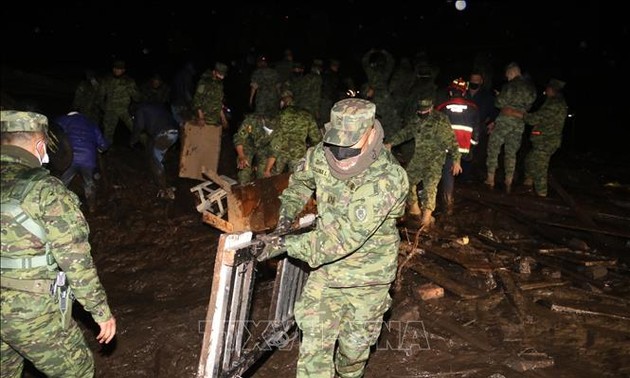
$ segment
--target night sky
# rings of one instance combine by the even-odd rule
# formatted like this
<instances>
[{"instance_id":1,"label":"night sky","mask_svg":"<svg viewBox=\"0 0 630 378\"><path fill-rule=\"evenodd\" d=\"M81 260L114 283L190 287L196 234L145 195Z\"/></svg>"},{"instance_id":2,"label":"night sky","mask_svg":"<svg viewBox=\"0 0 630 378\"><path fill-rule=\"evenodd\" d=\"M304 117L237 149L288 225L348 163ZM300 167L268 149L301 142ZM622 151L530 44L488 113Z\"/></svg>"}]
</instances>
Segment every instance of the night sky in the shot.
<instances>
[{"instance_id":1,"label":"night sky","mask_svg":"<svg viewBox=\"0 0 630 378\"><path fill-rule=\"evenodd\" d=\"M263 4L234 1L197 1L184 0L175 2L65 1L35 3L23 1L14 4L18 9L14 13L3 12L3 67L48 71L57 70L79 71L87 67L106 73L115 57L128 61L128 73L139 79L154 69L170 73L190 58L207 67L218 59L236 66L250 55L265 54L272 60L280 59L282 51L288 47L293 49L298 60L308 63L314 58L340 58L347 70L356 69L363 53L372 47L388 49L398 58L425 51L431 61L443 68L443 80L449 80L451 75L467 77L476 53L491 56L497 78L496 85L501 84L503 66L511 61L517 61L540 88L552 76L568 81L567 94L572 112L588 122L617 123L615 111L605 100L617 87L621 74L627 74L628 23L614 3L595 2L585 5L564 1L469 0L465 11L457 11L452 0L433 0L401 2L379 2L380 6L368 6L364 1L310 2L299 1Z\"/></svg>"}]
</instances>

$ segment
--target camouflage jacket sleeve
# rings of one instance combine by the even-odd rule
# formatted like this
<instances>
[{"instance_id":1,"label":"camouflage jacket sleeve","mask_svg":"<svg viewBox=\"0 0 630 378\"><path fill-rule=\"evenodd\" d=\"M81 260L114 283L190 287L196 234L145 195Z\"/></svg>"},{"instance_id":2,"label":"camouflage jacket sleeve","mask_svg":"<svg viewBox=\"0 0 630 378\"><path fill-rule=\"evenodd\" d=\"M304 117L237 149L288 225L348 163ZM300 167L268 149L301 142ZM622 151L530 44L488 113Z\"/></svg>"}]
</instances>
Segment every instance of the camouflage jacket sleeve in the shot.
<instances>
[{"instance_id":1,"label":"camouflage jacket sleeve","mask_svg":"<svg viewBox=\"0 0 630 378\"><path fill-rule=\"evenodd\" d=\"M536 129L544 134L547 133L551 133L556 134L561 133L567 113L567 105L563 98L556 96L557 97L547 98L538 111L531 113L526 113L524 116L524 121L534 126Z\"/></svg>"},{"instance_id":2,"label":"camouflage jacket sleeve","mask_svg":"<svg viewBox=\"0 0 630 378\"><path fill-rule=\"evenodd\" d=\"M42 220L46 227L52 250L52 254L60 268L65 272L71 287L76 298L98 323L108 320L112 315L107 300L105 291L99 279L91 254L91 248L88 240L89 234L89 226L79 207L79 201L75 194L70 191L56 177L51 177L32 190L39 194L39 205L42 210Z\"/></svg>"},{"instance_id":3,"label":"camouflage jacket sleeve","mask_svg":"<svg viewBox=\"0 0 630 378\"><path fill-rule=\"evenodd\" d=\"M289 182L288 187L284 190L280 196L281 204L280 215L293 220L302 210L315 191L315 182L314 177L309 169L304 168L293 173L289 178ZM317 145L308 149L304 158L304 162L303 167L308 166L308 162L311 158L314 149L322 144Z\"/></svg>"},{"instance_id":4,"label":"camouflage jacket sleeve","mask_svg":"<svg viewBox=\"0 0 630 378\"><path fill-rule=\"evenodd\" d=\"M250 142L251 136L254 130L254 124L251 116L246 116L241 123L237 131L233 137L233 142L235 146L240 145L247 147L250 145L251 141Z\"/></svg>"},{"instance_id":5,"label":"camouflage jacket sleeve","mask_svg":"<svg viewBox=\"0 0 630 378\"><path fill-rule=\"evenodd\" d=\"M419 121L417 117L413 116L408 118L404 127L393 135L392 137L385 141L385 143L389 143L393 146L396 146L400 144L408 141L414 138L416 133L416 130L418 126L418 121Z\"/></svg>"}]
</instances>

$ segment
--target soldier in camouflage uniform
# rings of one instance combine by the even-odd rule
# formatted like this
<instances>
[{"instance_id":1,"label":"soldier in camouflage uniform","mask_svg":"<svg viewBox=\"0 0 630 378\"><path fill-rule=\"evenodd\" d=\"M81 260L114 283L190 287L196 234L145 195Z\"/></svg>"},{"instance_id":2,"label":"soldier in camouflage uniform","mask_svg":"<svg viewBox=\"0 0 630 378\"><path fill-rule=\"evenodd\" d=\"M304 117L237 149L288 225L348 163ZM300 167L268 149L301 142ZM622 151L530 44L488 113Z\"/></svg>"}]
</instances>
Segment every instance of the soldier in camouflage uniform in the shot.
<instances>
[{"instance_id":1,"label":"soldier in camouflage uniform","mask_svg":"<svg viewBox=\"0 0 630 378\"><path fill-rule=\"evenodd\" d=\"M394 99L391 95L389 81L394 68L395 60L391 53L385 50L370 49L362 58L362 65L368 79L368 85L373 91L371 102L373 100L377 108L377 115L381 121L384 129L385 138L389 138L401 129L401 122Z\"/></svg>"},{"instance_id":2,"label":"soldier in camouflage uniform","mask_svg":"<svg viewBox=\"0 0 630 378\"><path fill-rule=\"evenodd\" d=\"M248 183L254 179L254 175L258 178L262 178L270 151L269 153L271 134L274 128L270 118L258 113L251 113L246 115L233 137L233 141L237 155L237 167L238 171L237 175L238 183L243 184Z\"/></svg>"},{"instance_id":3,"label":"soldier in camouflage uniform","mask_svg":"<svg viewBox=\"0 0 630 378\"><path fill-rule=\"evenodd\" d=\"M112 75L105 78L100 86L98 95L99 103L103 111L103 121L102 125L106 139L112 144L118 121L122 121L131 133L133 126L130 114L130 107L132 103L140 101L141 97L139 89L135 81L125 74L125 63L119 60L114 62L112 70Z\"/></svg>"},{"instance_id":4,"label":"soldier in camouflage uniform","mask_svg":"<svg viewBox=\"0 0 630 378\"><path fill-rule=\"evenodd\" d=\"M516 164L516 155L521 145L524 128L524 121L516 116L510 115L511 109L520 112L525 112L530 109L536 99L536 90L534 85L522 77L519 65L511 62L506 68L505 75L508 81L501 90L495 101L495 106L501 110L490 132L487 151L487 177L485 182L490 188L494 188L495 182L495 173L498 166L498 158L502 146L504 146L504 179L506 192L510 193Z\"/></svg>"},{"instance_id":5,"label":"soldier in camouflage uniform","mask_svg":"<svg viewBox=\"0 0 630 378\"><path fill-rule=\"evenodd\" d=\"M310 72L303 76L299 83L299 91L295 95L295 106L299 107L309 112L315 118L319 126L319 115L321 104L322 83L323 81L322 77L323 61L319 59L314 59L311 67Z\"/></svg>"},{"instance_id":6,"label":"soldier in camouflage uniform","mask_svg":"<svg viewBox=\"0 0 630 378\"><path fill-rule=\"evenodd\" d=\"M279 109L280 86L281 84L278 73L275 69L269 67L266 56L260 56L257 60L257 67L252 74L250 85L250 95L249 102L250 108L254 109L256 113L269 117L273 117L278 113Z\"/></svg>"},{"instance_id":7,"label":"soldier in camouflage uniform","mask_svg":"<svg viewBox=\"0 0 630 378\"><path fill-rule=\"evenodd\" d=\"M217 62L213 69L206 70L202 75L197 85L192 104L198 118L200 126L206 125L221 126L227 130L228 124L227 119L223 110L223 99L224 97L223 80L227 73L228 67L223 63Z\"/></svg>"},{"instance_id":8,"label":"soldier in camouflage uniform","mask_svg":"<svg viewBox=\"0 0 630 378\"><path fill-rule=\"evenodd\" d=\"M562 91L565 83L556 79L551 79L547 85L545 91L546 99L540 108L535 112L529 113L513 114L519 117L522 117L525 122L534 126L531 132L530 139L532 147L527 156L525 162L525 178L524 185L530 187L533 185L537 195L543 197L547 196L548 169L551 157L561 145L563 128L568 111L568 107Z\"/></svg>"},{"instance_id":9,"label":"soldier in camouflage uniform","mask_svg":"<svg viewBox=\"0 0 630 378\"><path fill-rule=\"evenodd\" d=\"M415 151L406 169L409 178L410 190L407 201L410 215L419 216L422 209L421 225L425 229L429 228L433 221L432 214L436 206L436 198L443 167L448 155L453 161L452 174L456 175L461 173L459 146L449 120L443 112L433 111L433 98L426 98L419 101L417 116L409 119L403 129L386 141L389 148L415 138ZM421 198L421 210L418 204L417 190L416 185L420 182L424 183Z\"/></svg>"},{"instance_id":10,"label":"soldier in camouflage uniform","mask_svg":"<svg viewBox=\"0 0 630 378\"><path fill-rule=\"evenodd\" d=\"M73 109L83 114L95 123L100 124L101 120L101 112L98 101L98 96L100 85L93 70L87 69L85 72L85 79L80 82L75 90L72 105Z\"/></svg>"},{"instance_id":11,"label":"soldier in camouflage uniform","mask_svg":"<svg viewBox=\"0 0 630 378\"><path fill-rule=\"evenodd\" d=\"M301 212L308 199L315 193L318 210L318 218L315 230L297 235L279 236L263 238L267 243L258 259L261 261L287 251L289 256L305 261L313 268L294 310L295 318L302 333L296 377L362 377L371 349L380 334L384 314L392 304L388 292L397 272L397 257L400 238L396 225L397 218L403 215L409 185L405 171L382 143L383 129L375 117L375 105L369 101L354 98L338 101L331 110L331 123L327 124L323 142L309 148L300 166L290 177L288 186L280 196L281 206L277 230L286 229L293 218Z\"/></svg>"},{"instance_id":12,"label":"soldier in camouflage uniform","mask_svg":"<svg viewBox=\"0 0 630 378\"><path fill-rule=\"evenodd\" d=\"M282 94L281 101L282 110L272 122L275 126L274 131L271 136L270 145L270 149L264 173L264 177L269 177L274 174L283 173L288 166L289 172L293 172L300 161L303 157L308 147L316 144L321 141L322 135L312 114L303 109L293 106L293 96L290 91L286 91Z\"/></svg>"},{"instance_id":13,"label":"soldier in camouflage uniform","mask_svg":"<svg viewBox=\"0 0 630 378\"><path fill-rule=\"evenodd\" d=\"M47 146L47 118L35 112L2 111L0 116L1 134L2 225L0 269L0 323L0 348L2 377L20 377L24 366L24 359L28 359L41 372L51 377L91 377L95 374L93 356L85 341L81 330L71 317L62 318L60 307L64 302L59 295L51 296L51 287L60 269L64 272L73 295L100 326L100 332L96 338L100 343L110 343L116 332L116 323L108 305L105 291L99 280L90 252L88 224L80 210L78 197L40 165L48 161ZM55 294L65 292L66 314L70 316L71 294L65 289L61 291L58 285ZM17 195L17 200L22 199L21 206L13 206L11 211L5 207Z\"/></svg>"}]
</instances>

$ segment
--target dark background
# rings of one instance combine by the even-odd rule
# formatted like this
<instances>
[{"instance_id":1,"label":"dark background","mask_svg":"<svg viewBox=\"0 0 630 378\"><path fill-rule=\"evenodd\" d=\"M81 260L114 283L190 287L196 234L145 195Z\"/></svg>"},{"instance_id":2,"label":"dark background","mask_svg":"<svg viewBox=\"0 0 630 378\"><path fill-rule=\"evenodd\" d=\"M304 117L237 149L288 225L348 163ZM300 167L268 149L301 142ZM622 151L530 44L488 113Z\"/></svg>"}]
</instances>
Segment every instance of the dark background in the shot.
<instances>
[{"instance_id":1,"label":"dark background","mask_svg":"<svg viewBox=\"0 0 630 378\"><path fill-rule=\"evenodd\" d=\"M567 122L565 147L576 153L587 152L625 156L620 133L627 133L628 122L621 119L620 95L627 92L627 60L625 50L628 43L628 24L616 3L594 2L583 4L561 1L469 1L465 11L457 11L452 0L434 0L403 2L381 2L371 5L361 1L312 2L202 2L185 0L173 2L70 1L41 3L17 2L13 12L3 12L3 91L10 91L15 84L11 77L15 69L60 77L70 87L76 85L86 67L107 74L113 60L119 58L127 61L127 73L140 82L156 70L167 78L186 61L195 61L201 71L218 60L230 63L231 69L226 83L227 103L238 111L247 94L248 72L257 54L265 54L273 61L281 58L282 51L288 47L293 48L297 60L308 63L314 58L336 58L341 59L343 74L354 77L359 86L364 79L359 60L370 47L385 48L399 58L424 50L432 62L441 68L438 85L444 85L455 76L468 77L475 55L487 56L494 70L493 86L499 89L503 79L503 67L511 61L517 61L541 90L551 76L568 82L566 89L571 115Z\"/></svg>"}]
</instances>

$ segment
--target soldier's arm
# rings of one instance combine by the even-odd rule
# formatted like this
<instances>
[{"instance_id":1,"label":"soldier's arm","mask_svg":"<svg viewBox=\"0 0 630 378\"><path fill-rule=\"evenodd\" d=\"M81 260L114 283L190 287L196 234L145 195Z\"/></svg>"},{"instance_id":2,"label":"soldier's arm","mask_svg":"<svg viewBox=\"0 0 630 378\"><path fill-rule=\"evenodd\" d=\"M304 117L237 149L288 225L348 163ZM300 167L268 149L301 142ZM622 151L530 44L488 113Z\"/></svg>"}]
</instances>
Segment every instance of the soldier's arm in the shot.
<instances>
[{"instance_id":1,"label":"soldier's arm","mask_svg":"<svg viewBox=\"0 0 630 378\"><path fill-rule=\"evenodd\" d=\"M386 144L393 146L397 146L398 145L414 138L415 134L415 130L416 126L414 122L408 121L404 127L393 135L390 139L386 141Z\"/></svg>"},{"instance_id":2,"label":"soldier's arm","mask_svg":"<svg viewBox=\"0 0 630 378\"><path fill-rule=\"evenodd\" d=\"M105 290L100 281L91 254L91 247L89 243L89 227L79 207L79 201L75 194L66 188L58 179L53 177L43 181L45 186L41 191L40 205L44 213L42 217L47 229L54 259L66 275L75 297L92 316L97 323L102 323L112 319L112 314L108 304Z\"/></svg>"},{"instance_id":3,"label":"soldier's arm","mask_svg":"<svg viewBox=\"0 0 630 378\"><path fill-rule=\"evenodd\" d=\"M523 118L525 122L531 125L536 125L541 124L553 117L553 110L548 105L546 101L536 112L528 113L524 114Z\"/></svg>"},{"instance_id":4,"label":"soldier's arm","mask_svg":"<svg viewBox=\"0 0 630 378\"><path fill-rule=\"evenodd\" d=\"M287 187L279 196L281 203L280 216L290 219L294 219L302 210L305 204L309 201L315 190L316 186L312 170L310 170L313 151L316 147L310 147L307 151L301 162L289 178L289 182Z\"/></svg>"}]
</instances>

